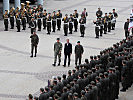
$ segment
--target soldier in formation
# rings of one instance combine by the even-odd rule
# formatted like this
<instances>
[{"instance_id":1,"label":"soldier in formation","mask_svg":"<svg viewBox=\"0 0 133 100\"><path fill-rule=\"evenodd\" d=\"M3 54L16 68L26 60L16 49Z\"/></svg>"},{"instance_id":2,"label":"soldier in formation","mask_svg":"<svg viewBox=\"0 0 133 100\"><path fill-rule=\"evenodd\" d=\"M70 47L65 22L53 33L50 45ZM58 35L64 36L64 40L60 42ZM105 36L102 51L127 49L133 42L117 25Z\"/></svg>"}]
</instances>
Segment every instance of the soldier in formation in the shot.
<instances>
[{"instance_id":1,"label":"soldier in formation","mask_svg":"<svg viewBox=\"0 0 133 100\"><path fill-rule=\"evenodd\" d=\"M58 76L53 78L50 83L49 85L44 88L40 88L40 94L39 99L42 100L69 100L114 100L119 99L119 92L122 91L120 92L125 92L132 86L133 80L133 66L132 68L133 62L133 58L132 60L133 54L133 37L132 35L127 37L127 39L124 39L110 47L101 51L99 55L89 57L91 58L90 62L87 58L85 61L85 63L78 65L73 70L69 70L67 75L63 73L62 77ZM122 89L119 91L120 83L122 84ZM80 50L78 47L78 52L80 52Z\"/></svg>"}]
</instances>

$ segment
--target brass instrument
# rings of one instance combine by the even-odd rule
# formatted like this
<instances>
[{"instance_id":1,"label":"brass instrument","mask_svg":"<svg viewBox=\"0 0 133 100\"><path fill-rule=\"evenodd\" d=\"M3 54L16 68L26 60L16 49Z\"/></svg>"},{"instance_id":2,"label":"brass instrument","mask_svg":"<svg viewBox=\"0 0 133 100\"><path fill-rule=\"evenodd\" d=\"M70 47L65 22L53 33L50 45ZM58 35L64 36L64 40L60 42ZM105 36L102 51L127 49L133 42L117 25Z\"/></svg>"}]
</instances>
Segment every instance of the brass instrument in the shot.
<instances>
[{"instance_id":1,"label":"brass instrument","mask_svg":"<svg viewBox=\"0 0 133 100\"><path fill-rule=\"evenodd\" d=\"M57 16L59 16L59 12L57 12Z\"/></svg>"},{"instance_id":2,"label":"brass instrument","mask_svg":"<svg viewBox=\"0 0 133 100\"><path fill-rule=\"evenodd\" d=\"M104 23L106 23L106 18L104 18Z\"/></svg>"},{"instance_id":3,"label":"brass instrument","mask_svg":"<svg viewBox=\"0 0 133 100\"><path fill-rule=\"evenodd\" d=\"M64 17L64 22L66 19L66 17Z\"/></svg>"},{"instance_id":4,"label":"brass instrument","mask_svg":"<svg viewBox=\"0 0 133 100\"><path fill-rule=\"evenodd\" d=\"M76 17L76 14L74 12L73 17Z\"/></svg>"}]
</instances>

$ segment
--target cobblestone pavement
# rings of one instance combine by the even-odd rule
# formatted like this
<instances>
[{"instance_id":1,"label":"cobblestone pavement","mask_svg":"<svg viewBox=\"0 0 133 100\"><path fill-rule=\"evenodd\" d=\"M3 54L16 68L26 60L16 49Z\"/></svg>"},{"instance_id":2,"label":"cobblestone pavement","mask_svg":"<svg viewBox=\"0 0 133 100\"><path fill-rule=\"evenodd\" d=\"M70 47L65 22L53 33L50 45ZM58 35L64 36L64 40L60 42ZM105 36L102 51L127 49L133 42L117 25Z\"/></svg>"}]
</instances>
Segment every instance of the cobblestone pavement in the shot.
<instances>
[{"instance_id":1,"label":"cobblestone pavement","mask_svg":"<svg viewBox=\"0 0 133 100\"><path fill-rule=\"evenodd\" d=\"M83 63L85 58L89 58L90 55L95 55L99 54L100 51L111 46L112 46L112 44L117 42L124 38L124 34L123 25L130 13L132 2L132 0L46 0L44 3L44 8L46 8L50 13L51 11L60 9L62 10L63 16L67 13L69 14L74 12L72 11L76 9L81 13L82 9L86 7L89 14L89 17L87 18L86 33L84 38L79 37L80 33L79 32L71 34L66 37L64 37L63 31L63 27L62 26L62 30L55 33L51 33L51 35L47 35L45 30L41 31L42 32L37 32L39 36L40 40L38 48L38 54L36 58L30 58L30 30L28 27L26 31L22 31L19 33L16 32L16 27L14 30L8 29L10 30L6 32L4 31L3 20L0 21L0 76L0 100L25 100L25 99L29 93L30 93L34 95L39 95L39 88L41 87L45 87L47 84L48 79L51 79L53 75L54 76L62 75L63 73L67 73L68 70L73 69L74 69L74 53L72 54L71 65L72 66L64 68L63 66L54 67L52 66L53 60L53 45L56 40L57 37L60 37L63 44L64 45L66 39L69 38L71 43L73 44L73 50L74 52L74 47L76 44L78 40L80 40L82 45L83 45L85 50L82 61ZM115 8L119 15L118 20L117 18L116 30L106 35L104 35L99 39L95 39L93 20L96 20L95 13L98 7L101 7L104 13L112 11L113 8ZM131 88L125 93L120 93L120 97L119 100L132 100L133 96L133 88ZM61 65L63 65L63 61L64 57L62 51L62 60Z\"/></svg>"}]
</instances>

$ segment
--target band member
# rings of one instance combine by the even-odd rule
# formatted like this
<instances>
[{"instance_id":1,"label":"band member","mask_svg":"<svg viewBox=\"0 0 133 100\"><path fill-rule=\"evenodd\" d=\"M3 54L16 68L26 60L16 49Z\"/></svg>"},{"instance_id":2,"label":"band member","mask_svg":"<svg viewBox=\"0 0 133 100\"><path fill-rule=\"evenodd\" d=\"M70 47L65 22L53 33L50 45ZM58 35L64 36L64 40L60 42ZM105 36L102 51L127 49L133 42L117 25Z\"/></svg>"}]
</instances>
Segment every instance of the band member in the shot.
<instances>
[{"instance_id":1,"label":"band member","mask_svg":"<svg viewBox=\"0 0 133 100\"><path fill-rule=\"evenodd\" d=\"M12 7L9 13L10 19L10 21L11 29L14 29L14 9L16 8Z\"/></svg>"},{"instance_id":2,"label":"band member","mask_svg":"<svg viewBox=\"0 0 133 100\"><path fill-rule=\"evenodd\" d=\"M96 24L95 28L95 32L96 36L95 38L99 38L100 25L100 18L97 18L97 21L94 21L94 24Z\"/></svg>"},{"instance_id":3,"label":"band member","mask_svg":"<svg viewBox=\"0 0 133 100\"><path fill-rule=\"evenodd\" d=\"M33 33L36 29L35 23L34 20L36 19L32 18L29 24L30 24L31 30L31 34L33 34Z\"/></svg>"},{"instance_id":4,"label":"band member","mask_svg":"<svg viewBox=\"0 0 133 100\"><path fill-rule=\"evenodd\" d=\"M106 12L104 18L103 16L104 28L104 34L107 34L107 29L108 17Z\"/></svg>"},{"instance_id":5,"label":"band member","mask_svg":"<svg viewBox=\"0 0 133 100\"><path fill-rule=\"evenodd\" d=\"M112 13L110 11L108 18L108 32L111 32L111 21L113 18Z\"/></svg>"},{"instance_id":6,"label":"band member","mask_svg":"<svg viewBox=\"0 0 133 100\"><path fill-rule=\"evenodd\" d=\"M69 19L67 13L64 18L61 20L64 21L64 34L65 32L64 36L67 36L68 32L68 25Z\"/></svg>"},{"instance_id":7,"label":"band member","mask_svg":"<svg viewBox=\"0 0 133 100\"><path fill-rule=\"evenodd\" d=\"M46 29L46 25L47 21L46 23L47 17L47 13L45 9L42 17L43 19L43 29Z\"/></svg>"},{"instance_id":8,"label":"band member","mask_svg":"<svg viewBox=\"0 0 133 100\"><path fill-rule=\"evenodd\" d=\"M80 29L81 37L84 37L85 31L85 20L84 15L81 15L81 19L79 21L80 25Z\"/></svg>"},{"instance_id":9,"label":"band member","mask_svg":"<svg viewBox=\"0 0 133 100\"><path fill-rule=\"evenodd\" d=\"M46 34L50 34L51 30L51 13L48 13L47 22L47 31L48 33Z\"/></svg>"},{"instance_id":10,"label":"band member","mask_svg":"<svg viewBox=\"0 0 133 100\"><path fill-rule=\"evenodd\" d=\"M112 12L113 17L112 22L112 30L115 30L116 19L118 16L118 15L115 11L115 9L113 9L113 14Z\"/></svg>"},{"instance_id":11,"label":"band member","mask_svg":"<svg viewBox=\"0 0 133 100\"><path fill-rule=\"evenodd\" d=\"M69 34L72 34L73 28L73 23L74 19L72 14L70 14L69 23Z\"/></svg>"},{"instance_id":12,"label":"band member","mask_svg":"<svg viewBox=\"0 0 133 100\"><path fill-rule=\"evenodd\" d=\"M38 31L41 31L42 22L41 13L40 11L37 15L37 19Z\"/></svg>"},{"instance_id":13,"label":"band member","mask_svg":"<svg viewBox=\"0 0 133 100\"><path fill-rule=\"evenodd\" d=\"M20 31L21 20L20 17L20 13L19 11L16 15L16 22L17 32L21 32Z\"/></svg>"},{"instance_id":14,"label":"band member","mask_svg":"<svg viewBox=\"0 0 133 100\"><path fill-rule=\"evenodd\" d=\"M76 12L73 14L74 21L74 25L75 31L73 32L77 32L78 26L78 15L77 10L73 10Z\"/></svg>"},{"instance_id":15,"label":"band member","mask_svg":"<svg viewBox=\"0 0 133 100\"><path fill-rule=\"evenodd\" d=\"M23 11L21 15L22 23L23 29L21 30L26 30L26 17L24 11Z\"/></svg>"},{"instance_id":16,"label":"band member","mask_svg":"<svg viewBox=\"0 0 133 100\"><path fill-rule=\"evenodd\" d=\"M9 15L8 14L8 10L5 10L5 14L3 15L4 19L5 31L8 31L8 19Z\"/></svg>"},{"instance_id":17,"label":"band member","mask_svg":"<svg viewBox=\"0 0 133 100\"><path fill-rule=\"evenodd\" d=\"M55 11L53 11L52 20L52 24L53 32L55 32L56 28L56 21L57 15L56 17Z\"/></svg>"},{"instance_id":18,"label":"band member","mask_svg":"<svg viewBox=\"0 0 133 100\"><path fill-rule=\"evenodd\" d=\"M60 10L58 10L57 15L57 27L58 29L56 30L60 30L61 26L61 24L62 14Z\"/></svg>"},{"instance_id":19,"label":"band member","mask_svg":"<svg viewBox=\"0 0 133 100\"><path fill-rule=\"evenodd\" d=\"M30 23L32 16L32 9L29 9L29 11L27 17L28 15L27 19L28 17L27 22ZM29 27L30 29L30 24Z\"/></svg>"},{"instance_id":20,"label":"band member","mask_svg":"<svg viewBox=\"0 0 133 100\"><path fill-rule=\"evenodd\" d=\"M100 36L102 36L103 32L103 26L104 22L102 16L100 19Z\"/></svg>"}]
</instances>

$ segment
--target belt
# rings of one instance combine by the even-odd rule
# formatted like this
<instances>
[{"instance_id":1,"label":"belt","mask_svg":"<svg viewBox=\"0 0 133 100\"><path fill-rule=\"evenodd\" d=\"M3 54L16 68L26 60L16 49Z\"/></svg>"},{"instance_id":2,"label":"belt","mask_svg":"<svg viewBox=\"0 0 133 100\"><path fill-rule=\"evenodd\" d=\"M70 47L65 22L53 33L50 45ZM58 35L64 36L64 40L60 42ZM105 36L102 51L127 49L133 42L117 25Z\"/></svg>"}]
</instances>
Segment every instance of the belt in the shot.
<instances>
[{"instance_id":1,"label":"belt","mask_svg":"<svg viewBox=\"0 0 133 100\"><path fill-rule=\"evenodd\" d=\"M61 20L61 18L56 18L59 20Z\"/></svg>"},{"instance_id":2,"label":"belt","mask_svg":"<svg viewBox=\"0 0 133 100\"><path fill-rule=\"evenodd\" d=\"M82 25L86 25L84 24L79 24Z\"/></svg>"},{"instance_id":3,"label":"belt","mask_svg":"<svg viewBox=\"0 0 133 100\"><path fill-rule=\"evenodd\" d=\"M68 23L63 23L66 25L68 25Z\"/></svg>"},{"instance_id":4,"label":"belt","mask_svg":"<svg viewBox=\"0 0 133 100\"><path fill-rule=\"evenodd\" d=\"M48 21L46 22L50 22L52 21Z\"/></svg>"}]
</instances>

